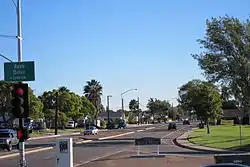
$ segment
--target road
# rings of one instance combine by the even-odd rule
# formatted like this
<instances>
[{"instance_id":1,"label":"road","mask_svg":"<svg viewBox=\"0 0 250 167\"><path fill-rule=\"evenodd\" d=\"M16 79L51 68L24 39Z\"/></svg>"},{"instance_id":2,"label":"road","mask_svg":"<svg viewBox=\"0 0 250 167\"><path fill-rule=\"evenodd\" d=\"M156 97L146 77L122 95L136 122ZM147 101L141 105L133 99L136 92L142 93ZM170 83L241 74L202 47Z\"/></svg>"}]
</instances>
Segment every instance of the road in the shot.
<instances>
[{"instance_id":1,"label":"road","mask_svg":"<svg viewBox=\"0 0 250 167\"><path fill-rule=\"evenodd\" d=\"M185 149L175 146L172 140L180 135L186 131L190 126L177 125L178 131L167 131L167 124L162 124L158 125L155 125L148 130L130 129L126 131L134 131L134 133L119 137L105 140L95 140L92 142L81 144L74 146L74 166L77 167L82 166L88 163L93 161L110 155L114 155L121 152L126 151L132 151L136 156L137 149L134 145L134 139L142 137L158 137L162 139L162 143L160 146L160 154L183 154L202 155L198 152ZM51 150L43 151L31 154L26 155L28 166L45 167L43 166L52 167L55 165L55 153L53 149ZM4 159L0 159L1 166L8 167L18 167L18 156ZM156 153L156 146L146 146L148 147L142 146L144 147L140 147L141 154L152 153Z\"/></svg>"}]
</instances>

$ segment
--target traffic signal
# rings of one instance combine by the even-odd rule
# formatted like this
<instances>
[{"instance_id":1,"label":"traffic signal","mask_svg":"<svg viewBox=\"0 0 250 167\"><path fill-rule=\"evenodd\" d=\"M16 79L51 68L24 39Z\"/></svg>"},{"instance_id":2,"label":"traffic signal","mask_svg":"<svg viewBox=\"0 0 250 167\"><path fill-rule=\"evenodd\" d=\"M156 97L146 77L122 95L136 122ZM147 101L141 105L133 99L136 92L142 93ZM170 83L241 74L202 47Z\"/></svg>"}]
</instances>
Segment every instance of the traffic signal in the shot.
<instances>
[{"instance_id":1,"label":"traffic signal","mask_svg":"<svg viewBox=\"0 0 250 167\"><path fill-rule=\"evenodd\" d=\"M15 118L25 118L29 117L29 110L28 93L28 84L23 83L13 84L12 96L13 98L11 102L12 102L12 113Z\"/></svg>"},{"instance_id":2,"label":"traffic signal","mask_svg":"<svg viewBox=\"0 0 250 167\"><path fill-rule=\"evenodd\" d=\"M30 130L27 128L19 128L17 131L17 138L18 138L20 142L24 142L26 140L30 138Z\"/></svg>"}]
</instances>

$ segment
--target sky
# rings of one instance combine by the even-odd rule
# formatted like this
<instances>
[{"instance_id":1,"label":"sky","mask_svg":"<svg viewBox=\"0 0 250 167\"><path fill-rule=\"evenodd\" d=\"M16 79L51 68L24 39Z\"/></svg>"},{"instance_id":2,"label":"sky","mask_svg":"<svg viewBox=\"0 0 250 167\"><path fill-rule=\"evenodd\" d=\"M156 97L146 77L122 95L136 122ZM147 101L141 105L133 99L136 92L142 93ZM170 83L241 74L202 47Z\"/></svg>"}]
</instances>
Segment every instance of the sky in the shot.
<instances>
[{"instance_id":1,"label":"sky","mask_svg":"<svg viewBox=\"0 0 250 167\"><path fill-rule=\"evenodd\" d=\"M168 100L175 105L178 94L178 87L193 79L204 79L196 62L190 54L202 52L196 40L204 37L206 25L206 19L227 15L237 17L243 20L249 17L250 0L173 0L79 0L22 0L22 15L23 49L23 61L35 61L36 80L28 82L38 96L45 91L64 86L82 96L84 86L89 79L97 79L103 87L102 103L106 106L106 96L111 94L110 108L114 110L121 108L121 93L129 89L138 89L138 91L132 91L123 96L126 108L130 100L139 97L142 109L146 106L147 102L150 97ZM0 35L16 35L16 17L15 8L11 0L0 0ZM17 43L15 39L0 37L0 53L17 62ZM3 79L5 59L0 58L0 79Z\"/></svg>"}]
</instances>

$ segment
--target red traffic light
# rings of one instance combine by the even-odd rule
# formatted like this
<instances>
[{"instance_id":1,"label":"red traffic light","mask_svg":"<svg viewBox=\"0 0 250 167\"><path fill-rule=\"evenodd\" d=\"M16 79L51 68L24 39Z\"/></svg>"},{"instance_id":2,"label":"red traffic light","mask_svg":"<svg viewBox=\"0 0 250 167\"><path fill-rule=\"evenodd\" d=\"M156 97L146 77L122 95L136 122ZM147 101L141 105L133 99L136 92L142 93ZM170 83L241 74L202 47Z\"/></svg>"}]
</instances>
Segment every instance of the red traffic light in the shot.
<instances>
[{"instance_id":1,"label":"red traffic light","mask_svg":"<svg viewBox=\"0 0 250 167\"><path fill-rule=\"evenodd\" d=\"M17 138L19 139L23 138L24 135L22 130L20 128L17 133Z\"/></svg>"},{"instance_id":2,"label":"red traffic light","mask_svg":"<svg viewBox=\"0 0 250 167\"><path fill-rule=\"evenodd\" d=\"M17 95L22 96L24 92L23 89L19 88L16 90Z\"/></svg>"}]
</instances>

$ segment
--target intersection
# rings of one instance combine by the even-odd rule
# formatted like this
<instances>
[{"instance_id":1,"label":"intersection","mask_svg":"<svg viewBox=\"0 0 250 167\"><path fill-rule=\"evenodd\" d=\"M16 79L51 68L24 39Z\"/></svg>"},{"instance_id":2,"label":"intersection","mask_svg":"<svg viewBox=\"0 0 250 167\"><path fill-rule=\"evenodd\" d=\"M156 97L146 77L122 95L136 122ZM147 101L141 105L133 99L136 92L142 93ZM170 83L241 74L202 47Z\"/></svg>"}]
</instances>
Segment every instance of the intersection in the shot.
<instances>
[{"instance_id":1,"label":"intersection","mask_svg":"<svg viewBox=\"0 0 250 167\"><path fill-rule=\"evenodd\" d=\"M128 153L128 152L132 155L137 155L137 148L134 144L134 139L144 137L156 137L162 139L162 143L159 148L160 155L170 155L195 156L202 156L204 155L209 156L206 154L201 154L200 152L186 149L176 146L173 142L174 139L182 134L192 127L179 124L176 131L167 131L167 124L159 124L149 127L120 130L116 131L124 131L122 136L105 138L103 134L102 134L100 139L95 136L88 136L87 138L83 138L83 136L72 136L75 141L84 140L89 142L84 143L74 144L74 167L82 166L94 161L107 157L112 157L118 154L123 153ZM55 166L55 153L53 147L56 139L48 139L41 142L41 146L44 148L52 147L53 148L43 151L31 153L26 155L27 162L29 166L35 166L39 167L50 166ZM18 156L1 159L0 155L0 164L6 167L17 167L19 157ZM156 146L140 146L140 155L147 154L156 154ZM34 143L39 144L39 140ZM104 134L111 132L103 132Z\"/></svg>"}]
</instances>

